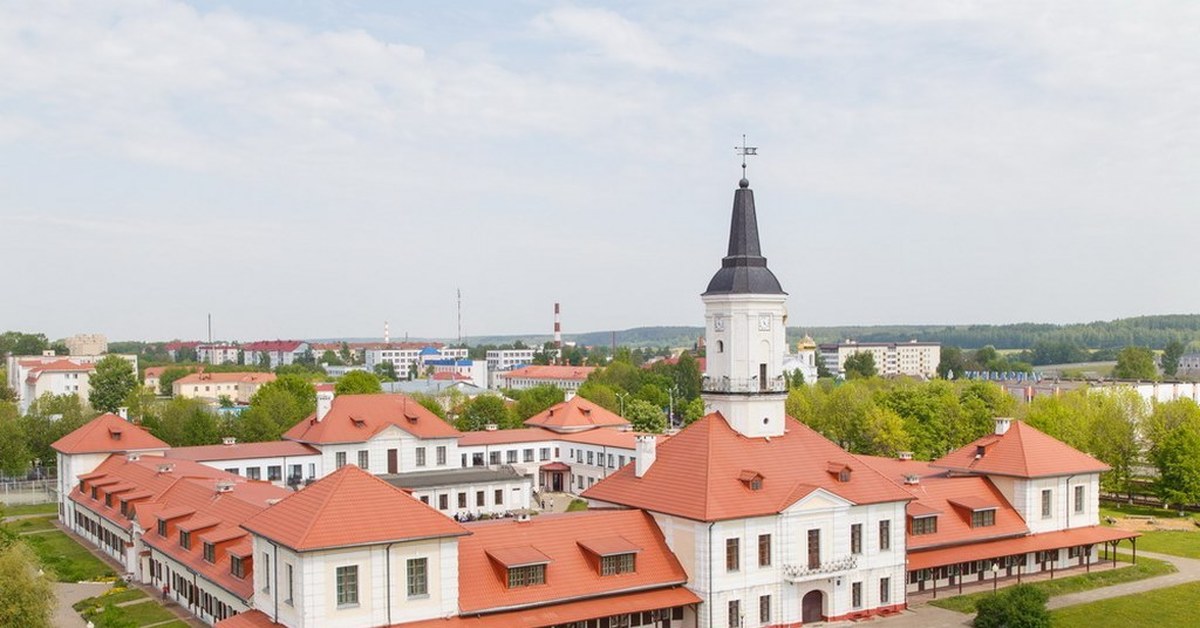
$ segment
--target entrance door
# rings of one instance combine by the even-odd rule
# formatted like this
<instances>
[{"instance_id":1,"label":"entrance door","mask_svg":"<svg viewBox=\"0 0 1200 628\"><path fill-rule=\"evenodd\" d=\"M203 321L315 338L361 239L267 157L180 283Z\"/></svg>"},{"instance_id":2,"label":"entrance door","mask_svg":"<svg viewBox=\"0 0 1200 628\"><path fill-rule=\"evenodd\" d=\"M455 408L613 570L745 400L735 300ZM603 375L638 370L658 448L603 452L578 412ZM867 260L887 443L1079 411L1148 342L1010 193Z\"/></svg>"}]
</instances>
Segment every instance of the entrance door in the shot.
<instances>
[{"instance_id":1,"label":"entrance door","mask_svg":"<svg viewBox=\"0 0 1200 628\"><path fill-rule=\"evenodd\" d=\"M563 475L561 472L556 472L552 474L552 490L555 492L562 492L563 488L563 483L562 479Z\"/></svg>"},{"instance_id":2,"label":"entrance door","mask_svg":"<svg viewBox=\"0 0 1200 628\"><path fill-rule=\"evenodd\" d=\"M387 449L387 466L389 475L398 473L398 449Z\"/></svg>"},{"instance_id":3,"label":"entrance door","mask_svg":"<svg viewBox=\"0 0 1200 628\"><path fill-rule=\"evenodd\" d=\"M818 590L813 590L806 594L802 599L802 615L801 619L803 623L816 622L824 621L823 610L823 593Z\"/></svg>"}]
</instances>

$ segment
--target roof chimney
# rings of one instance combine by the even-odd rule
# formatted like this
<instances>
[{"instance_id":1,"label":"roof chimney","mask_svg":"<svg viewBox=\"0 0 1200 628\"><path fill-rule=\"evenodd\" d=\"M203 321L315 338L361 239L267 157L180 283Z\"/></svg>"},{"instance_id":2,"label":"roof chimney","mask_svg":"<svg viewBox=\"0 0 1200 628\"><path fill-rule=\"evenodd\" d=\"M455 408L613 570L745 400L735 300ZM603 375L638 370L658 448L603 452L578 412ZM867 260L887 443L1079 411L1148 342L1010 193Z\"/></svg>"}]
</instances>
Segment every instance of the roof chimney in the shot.
<instances>
[{"instance_id":1,"label":"roof chimney","mask_svg":"<svg viewBox=\"0 0 1200 628\"><path fill-rule=\"evenodd\" d=\"M140 453L127 453L127 462L135 462L140 460Z\"/></svg>"},{"instance_id":2,"label":"roof chimney","mask_svg":"<svg viewBox=\"0 0 1200 628\"><path fill-rule=\"evenodd\" d=\"M995 435L1002 435L1006 433L1011 426L1013 419L1009 417L997 417L994 419L995 423Z\"/></svg>"},{"instance_id":3,"label":"roof chimney","mask_svg":"<svg viewBox=\"0 0 1200 628\"><path fill-rule=\"evenodd\" d=\"M656 447L657 441L654 435L644 435L636 437L635 470L635 476L640 478L645 474L654 463L656 459Z\"/></svg>"},{"instance_id":4,"label":"roof chimney","mask_svg":"<svg viewBox=\"0 0 1200 628\"><path fill-rule=\"evenodd\" d=\"M898 453L898 459L904 461L909 461L913 460L913 456L914 456L913 452L909 451L902 451Z\"/></svg>"},{"instance_id":5,"label":"roof chimney","mask_svg":"<svg viewBox=\"0 0 1200 628\"><path fill-rule=\"evenodd\" d=\"M231 481L218 481L216 484L216 491L219 493L224 493L233 492L235 484Z\"/></svg>"},{"instance_id":6,"label":"roof chimney","mask_svg":"<svg viewBox=\"0 0 1200 628\"><path fill-rule=\"evenodd\" d=\"M128 420L128 407L117 407L117 415L124 420Z\"/></svg>"},{"instance_id":7,"label":"roof chimney","mask_svg":"<svg viewBox=\"0 0 1200 628\"><path fill-rule=\"evenodd\" d=\"M236 444L236 437L223 437L222 439L223 445L227 446L231 446Z\"/></svg>"},{"instance_id":8,"label":"roof chimney","mask_svg":"<svg viewBox=\"0 0 1200 628\"><path fill-rule=\"evenodd\" d=\"M329 390L322 390L317 392L316 396L317 400L316 418L318 422L324 419L327 414L331 411L332 405L334 398L334 392Z\"/></svg>"},{"instance_id":9,"label":"roof chimney","mask_svg":"<svg viewBox=\"0 0 1200 628\"><path fill-rule=\"evenodd\" d=\"M920 478L918 475L912 474L908 474L904 476L904 483L907 485L915 485L919 484Z\"/></svg>"},{"instance_id":10,"label":"roof chimney","mask_svg":"<svg viewBox=\"0 0 1200 628\"><path fill-rule=\"evenodd\" d=\"M485 424L485 431L493 432L498 430L498 425L494 423L487 423L489 424Z\"/></svg>"}]
</instances>

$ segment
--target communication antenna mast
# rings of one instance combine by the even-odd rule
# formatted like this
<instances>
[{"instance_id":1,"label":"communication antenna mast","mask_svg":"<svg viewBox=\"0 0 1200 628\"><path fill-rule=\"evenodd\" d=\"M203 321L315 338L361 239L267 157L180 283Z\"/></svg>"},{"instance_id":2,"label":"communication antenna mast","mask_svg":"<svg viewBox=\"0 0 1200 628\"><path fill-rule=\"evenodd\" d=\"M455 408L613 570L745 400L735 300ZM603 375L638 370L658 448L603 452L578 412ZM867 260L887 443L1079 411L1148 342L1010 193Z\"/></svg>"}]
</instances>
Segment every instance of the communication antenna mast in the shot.
<instances>
[{"instance_id":1,"label":"communication antenna mast","mask_svg":"<svg viewBox=\"0 0 1200 628\"><path fill-rule=\"evenodd\" d=\"M461 289L456 289L457 295L457 321L458 343L461 347L463 341L462 332L462 310Z\"/></svg>"}]
</instances>

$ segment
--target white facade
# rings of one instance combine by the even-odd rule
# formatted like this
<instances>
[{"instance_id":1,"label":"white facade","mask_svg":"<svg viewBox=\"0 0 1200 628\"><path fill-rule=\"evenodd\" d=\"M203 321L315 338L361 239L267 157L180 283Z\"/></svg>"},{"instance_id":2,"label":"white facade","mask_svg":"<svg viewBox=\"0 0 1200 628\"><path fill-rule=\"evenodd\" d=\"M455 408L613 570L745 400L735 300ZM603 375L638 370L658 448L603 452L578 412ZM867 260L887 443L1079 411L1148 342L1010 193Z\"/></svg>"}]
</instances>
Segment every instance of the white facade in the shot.
<instances>
[{"instance_id":1,"label":"white facade","mask_svg":"<svg viewBox=\"0 0 1200 628\"><path fill-rule=\"evenodd\" d=\"M197 360L202 363L215 365L228 364L236 364L240 363L240 348L234 345L220 344L201 344L196 347Z\"/></svg>"},{"instance_id":2,"label":"white facade","mask_svg":"<svg viewBox=\"0 0 1200 628\"><path fill-rule=\"evenodd\" d=\"M324 477L323 457L318 454L299 456L279 456L216 460L196 460L201 464L250 479L268 481L278 486L298 486Z\"/></svg>"},{"instance_id":3,"label":"white facade","mask_svg":"<svg viewBox=\"0 0 1200 628\"><path fill-rule=\"evenodd\" d=\"M411 372L414 364L418 370L423 369L425 360L453 359L466 359L468 355L468 349L443 347L435 349L427 348L390 348L384 347L365 349L364 354L365 367L373 371L377 365L388 363L392 364L396 371L397 375L403 378Z\"/></svg>"},{"instance_id":4,"label":"white facade","mask_svg":"<svg viewBox=\"0 0 1200 628\"><path fill-rule=\"evenodd\" d=\"M526 349L504 349L490 350L486 352L486 359L489 370L494 371L508 370L532 363L537 349L528 348Z\"/></svg>"},{"instance_id":5,"label":"white facade","mask_svg":"<svg viewBox=\"0 0 1200 628\"><path fill-rule=\"evenodd\" d=\"M530 509L532 502L532 484L528 477L521 476L505 481L484 481L415 488L411 489L411 494L424 503L451 517L465 518L483 515L500 516L517 511L525 511Z\"/></svg>"},{"instance_id":6,"label":"white facade","mask_svg":"<svg viewBox=\"0 0 1200 628\"><path fill-rule=\"evenodd\" d=\"M735 430L752 437L782 435L784 430L786 385L783 375L783 356L787 347L785 337L786 295L717 294L702 296L706 308L707 361L702 387L706 411L719 411Z\"/></svg>"},{"instance_id":7,"label":"white facade","mask_svg":"<svg viewBox=\"0 0 1200 628\"><path fill-rule=\"evenodd\" d=\"M64 343L67 347L69 354L73 356L86 355L98 355L107 353L108 349L108 342L105 334L76 334L65 339Z\"/></svg>"},{"instance_id":8,"label":"white facade","mask_svg":"<svg viewBox=\"0 0 1200 628\"><path fill-rule=\"evenodd\" d=\"M994 475L987 476L1023 518L1031 533L1051 532L1073 528L1099 525L1099 473L1094 473L1028 479Z\"/></svg>"},{"instance_id":9,"label":"white facade","mask_svg":"<svg viewBox=\"0 0 1200 628\"><path fill-rule=\"evenodd\" d=\"M86 403L90 392L90 375L94 368L77 368L47 369L46 366L57 362L68 363L81 367L93 365L108 355L84 355L58 356L47 350L42 356L8 356L6 362L7 386L16 393L19 411L25 412L33 401L42 395L48 393L56 395L67 394L77 395ZM115 354L129 361L135 374L138 372L137 356L130 354Z\"/></svg>"},{"instance_id":10,"label":"white facade","mask_svg":"<svg viewBox=\"0 0 1200 628\"><path fill-rule=\"evenodd\" d=\"M389 426L364 442L320 444L311 444L320 451L322 467L328 474L347 464L353 464L376 475L450 469L459 468L459 456L457 438L421 439L395 426Z\"/></svg>"},{"instance_id":11,"label":"white facade","mask_svg":"<svg viewBox=\"0 0 1200 628\"><path fill-rule=\"evenodd\" d=\"M858 353L870 353L873 357L878 375L886 377L905 376L930 378L935 377L940 360L940 343L911 341L898 343L853 342L849 341L836 344L824 344L820 346L821 357L827 370L837 376L845 376L844 364L849 357Z\"/></svg>"}]
</instances>

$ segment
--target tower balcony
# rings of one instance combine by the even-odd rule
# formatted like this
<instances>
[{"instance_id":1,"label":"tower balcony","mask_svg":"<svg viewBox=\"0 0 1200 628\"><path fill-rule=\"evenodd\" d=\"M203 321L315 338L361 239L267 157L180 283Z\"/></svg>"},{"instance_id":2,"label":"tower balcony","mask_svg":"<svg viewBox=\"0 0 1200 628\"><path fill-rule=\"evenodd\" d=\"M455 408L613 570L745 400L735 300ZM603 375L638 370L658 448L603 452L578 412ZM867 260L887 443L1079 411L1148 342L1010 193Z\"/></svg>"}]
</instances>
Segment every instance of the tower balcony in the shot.
<instances>
[{"instance_id":1,"label":"tower balcony","mask_svg":"<svg viewBox=\"0 0 1200 628\"><path fill-rule=\"evenodd\" d=\"M807 565L787 564L783 565L783 573L785 580L794 583L824 577L834 577L843 575L857 568L857 556L851 555L814 565Z\"/></svg>"},{"instance_id":2,"label":"tower balcony","mask_svg":"<svg viewBox=\"0 0 1200 628\"><path fill-rule=\"evenodd\" d=\"M787 380L782 376L763 379L752 377L747 379L737 378L703 376L701 386L702 392L740 394L773 393L787 392Z\"/></svg>"}]
</instances>

